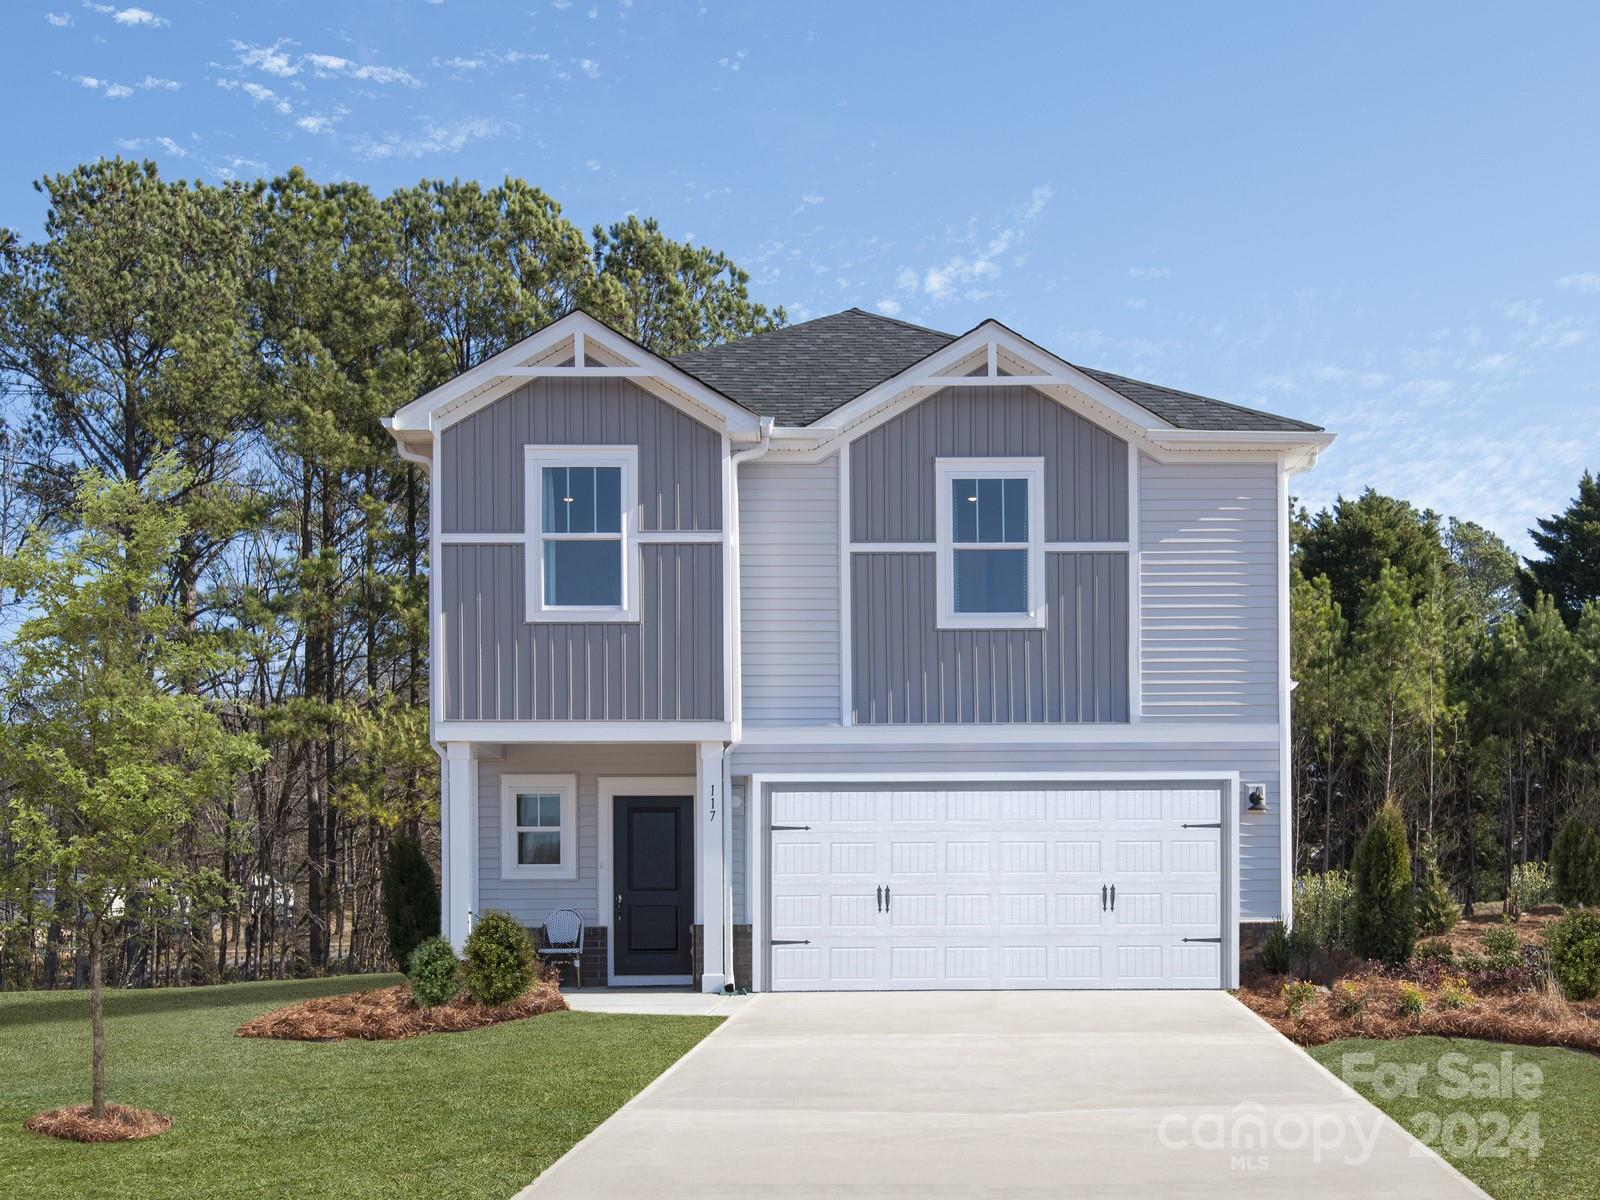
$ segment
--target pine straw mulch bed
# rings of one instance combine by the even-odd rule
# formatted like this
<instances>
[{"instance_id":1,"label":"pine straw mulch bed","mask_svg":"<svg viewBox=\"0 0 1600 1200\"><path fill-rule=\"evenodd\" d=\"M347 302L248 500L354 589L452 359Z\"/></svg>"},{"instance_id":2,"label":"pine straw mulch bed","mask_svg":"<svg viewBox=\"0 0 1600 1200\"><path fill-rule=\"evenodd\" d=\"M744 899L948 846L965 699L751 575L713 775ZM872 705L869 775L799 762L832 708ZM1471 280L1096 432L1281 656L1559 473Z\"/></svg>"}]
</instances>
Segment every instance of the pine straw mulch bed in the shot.
<instances>
[{"instance_id":1,"label":"pine straw mulch bed","mask_svg":"<svg viewBox=\"0 0 1600 1200\"><path fill-rule=\"evenodd\" d=\"M169 1116L146 1109L109 1103L105 1107L105 1114L99 1121L92 1117L92 1105L71 1106L37 1114L26 1121L23 1127L32 1132L61 1139L87 1143L114 1142L152 1137L168 1130L173 1124Z\"/></svg>"},{"instance_id":2,"label":"pine straw mulch bed","mask_svg":"<svg viewBox=\"0 0 1600 1200\"><path fill-rule=\"evenodd\" d=\"M462 993L446 1004L428 1008L417 1005L404 985L305 1000L267 1013L241 1025L235 1032L239 1037L331 1042L348 1039L371 1040L399 1039L435 1033L461 1032L568 1009L553 973L545 973L518 1000L499 1006L479 1005Z\"/></svg>"},{"instance_id":3,"label":"pine straw mulch bed","mask_svg":"<svg viewBox=\"0 0 1600 1200\"><path fill-rule=\"evenodd\" d=\"M1289 977L1248 972L1236 997L1292 1040L1303 1045L1318 1045L1345 1038L1394 1039L1423 1035L1479 1039L1520 1045L1565 1047L1600 1054L1600 999L1581 1002L1567 1001L1542 971L1525 968L1473 970L1420 955L1404 968L1390 968L1344 956L1334 959L1318 954L1309 975L1318 986L1315 995L1295 1014L1284 991ZM1501 914L1482 911L1461 921L1450 934L1427 942L1447 942L1455 956L1482 954L1482 933L1503 923ZM1524 959L1538 958L1544 927L1560 916L1559 907L1526 913L1514 926L1524 947ZM1401 1011L1401 986L1419 987L1426 997L1423 1013L1409 1016ZM1460 1007L1447 1007L1439 994L1448 984L1465 979L1470 999Z\"/></svg>"}]
</instances>

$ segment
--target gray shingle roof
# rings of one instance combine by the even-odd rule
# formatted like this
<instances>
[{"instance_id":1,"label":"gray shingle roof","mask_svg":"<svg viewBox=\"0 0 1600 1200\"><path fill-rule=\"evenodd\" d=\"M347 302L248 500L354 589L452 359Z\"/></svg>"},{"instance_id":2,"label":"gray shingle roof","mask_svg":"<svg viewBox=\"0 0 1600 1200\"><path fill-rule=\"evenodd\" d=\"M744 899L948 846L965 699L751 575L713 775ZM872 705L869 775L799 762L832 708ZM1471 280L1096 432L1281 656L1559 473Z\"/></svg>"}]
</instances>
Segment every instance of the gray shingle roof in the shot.
<instances>
[{"instance_id":1,"label":"gray shingle roof","mask_svg":"<svg viewBox=\"0 0 1600 1200\"><path fill-rule=\"evenodd\" d=\"M681 355L671 360L679 368L754 412L793 426L810 424L955 340L955 336L854 308L727 344ZM1178 428L1219 431L1320 431L1320 427L1290 418L1081 366L1083 373Z\"/></svg>"}]
</instances>

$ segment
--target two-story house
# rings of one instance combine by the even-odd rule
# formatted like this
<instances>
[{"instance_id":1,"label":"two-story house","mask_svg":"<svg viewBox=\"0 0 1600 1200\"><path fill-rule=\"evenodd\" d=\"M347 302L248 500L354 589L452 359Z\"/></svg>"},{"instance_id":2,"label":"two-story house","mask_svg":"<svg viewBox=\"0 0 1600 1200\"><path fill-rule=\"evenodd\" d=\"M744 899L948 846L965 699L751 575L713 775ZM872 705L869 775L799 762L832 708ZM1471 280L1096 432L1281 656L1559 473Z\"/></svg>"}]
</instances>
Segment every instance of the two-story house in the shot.
<instances>
[{"instance_id":1,"label":"two-story house","mask_svg":"<svg viewBox=\"0 0 1600 1200\"><path fill-rule=\"evenodd\" d=\"M586 981L791 989L1229 987L1237 982L1241 924L1278 919L1290 910L1288 478L1313 463L1332 435L1296 420L1073 365L991 319L959 337L854 310L665 361L579 311L403 407L388 424L402 454L431 472L432 736L442 759L444 931L459 945L475 912L500 908L536 928L553 908L576 908L587 925Z\"/></svg>"}]
</instances>

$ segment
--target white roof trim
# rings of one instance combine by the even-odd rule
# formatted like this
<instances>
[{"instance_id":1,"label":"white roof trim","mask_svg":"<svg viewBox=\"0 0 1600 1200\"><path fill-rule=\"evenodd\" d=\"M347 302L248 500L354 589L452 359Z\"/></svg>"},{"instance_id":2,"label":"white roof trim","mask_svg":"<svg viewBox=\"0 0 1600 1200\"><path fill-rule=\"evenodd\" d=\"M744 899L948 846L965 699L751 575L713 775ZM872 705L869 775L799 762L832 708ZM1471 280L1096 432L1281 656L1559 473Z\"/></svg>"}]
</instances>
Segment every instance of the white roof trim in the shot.
<instances>
[{"instance_id":1,"label":"white roof trim","mask_svg":"<svg viewBox=\"0 0 1600 1200\"><path fill-rule=\"evenodd\" d=\"M625 378L701 421L730 432L759 430L759 417L581 311L574 311L400 408L386 424L393 436L409 431L435 433L457 423L526 383L530 378ZM551 361L582 353L585 360L567 368L550 366Z\"/></svg>"}]
</instances>

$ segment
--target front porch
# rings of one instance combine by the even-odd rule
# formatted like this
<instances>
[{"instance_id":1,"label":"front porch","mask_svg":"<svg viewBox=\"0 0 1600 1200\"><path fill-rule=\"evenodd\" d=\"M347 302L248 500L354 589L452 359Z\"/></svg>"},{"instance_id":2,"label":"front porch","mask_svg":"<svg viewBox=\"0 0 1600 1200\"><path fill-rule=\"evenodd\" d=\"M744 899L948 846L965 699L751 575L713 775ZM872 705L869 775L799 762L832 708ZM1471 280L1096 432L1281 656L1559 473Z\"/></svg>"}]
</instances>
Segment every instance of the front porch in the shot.
<instances>
[{"instance_id":1,"label":"front porch","mask_svg":"<svg viewBox=\"0 0 1600 1200\"><path fill-rule=\"evenodd\" d=\"M445 936L460 947L479 912L506 911L540 938L547 915L562 908L576 911L584 924L583 986L678 986L705 994L750 986L751 938L746 910L742 805L730 789L723 742L599 743L504 743L445 741L442 781L442 923Z\"/></svg>"}]
</instances>

